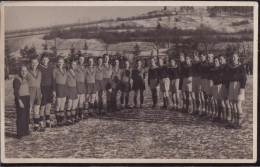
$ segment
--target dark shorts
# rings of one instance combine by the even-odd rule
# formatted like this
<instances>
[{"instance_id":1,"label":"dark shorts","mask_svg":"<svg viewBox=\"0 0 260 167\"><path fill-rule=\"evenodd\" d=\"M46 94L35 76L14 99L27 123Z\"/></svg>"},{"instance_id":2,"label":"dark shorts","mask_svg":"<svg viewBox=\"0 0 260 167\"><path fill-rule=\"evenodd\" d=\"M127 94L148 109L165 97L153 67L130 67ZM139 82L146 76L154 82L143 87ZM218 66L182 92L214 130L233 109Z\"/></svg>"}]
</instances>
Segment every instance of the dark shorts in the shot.
<instances>
[{"instance_id":1,"label":"dark shorts","mask_svg":"<svg viewBox=\"0 0 260 167\"><path fill-rule=\"evenodd\" d=\"M36 104L34 105L40 105L41 103L41 88L37 88L31 87L30 89L29 87L30 99L30 104L32 105Z\"/></svg>"},{"instance_id":2,"label":"dark shorts","mask_svg":"<svg viewBox=\"0 0 260 167\"><path fill-rule=\"evenodd\" d=\"M67 97L67 85L65 84L56 84L56 95L58 98L62 98Z\"/></svg>"},{"instance_id":3,"label":"dark shorts","mask_svg":"<svg viewBox=\"0 0 260 167\"><path fill-rule=\"evenodd\" d=\"M95 94L96 92L95 87L95 83L86 83L86 91L87 89L86 94Z\"/></svg>"},{"instance_id":4,"label":"dark shorts","mask_svg":"<svg viewBox=\"0 0 260 167\"><path fill-rule=\"evenodd\" d=\"M105 82L102 80L96 80L95 83L95 90L98 91L104 91L105 89Z\"/></svg>"},{"instance_id":5,"label":"dark shorts","mask_svg":"<svg viewBox=\"0 0 260 167\"><path fill-rule=\"evenodd\" d=\"M41 102L41 106L43 106L49 103L52 103L53 101L53 96L52 92L53 94L52 86L42 86L41 89L42 95Z\"/></svg>"},{"instance_id":6,"label":"dark shorts","mask_svg":"<svg viewBox=\"0 0 260 167\"><path fill-rule=\"evenodd\" d=\"M111 86L112 84L112 89L116 89L120 90L121 82L121 81L118 76L114 76L112 80Z\"/></svg>"},{"instance_id":7,"label":"dark shorts","mask_svg":"<svg viewBox=\"0 0 260 167\"><path fill-rule=\"evenodd\" d=\"M108 85L109 83L111 88L111 82L112 82L111 78L103 78L103 79L104 84L103 82L104 86L105 89Z\"/></svg>"},{"instance_id":8,"label":"dark shorts","mask_svg":"<svg viewBox=\"0 0 260 167\"><path fill-rule=\"evenodd\" d=\"M78 98L77 93L77 88L75 87L68 87L67 89L68 95L68 99L74 100Z\"/></svg>"},{"instance_id":9,"label":"dark shorts","mask_svg":"<svg viewBox=\"0 0 260 167\"><path fill-rule=\"evenodd\" d=\"M131 90L131 84L128 82L121 82L121 86L119 87L121 87L121 91L126 92L132 91Z\"/></svg>"},{"instance_id":10,"label":"dark shorts","mask_svg":"<svg viewBox=\"0 0 260 167\"><path fill-rule=\"evenodd\" d=\"M160 82L156 79L150 79L150 86L149 84L151 90L152 89L156 89L158 87L159 83Z\"/></svg>"},{"instance_id":11,"label":"dark shorts","mask_svg":"<svg viewBox=\"0 0 260 167\"><path fill-rule=\"evenodd\" d=\"M133 91L138 90L145 90L145 82L142 80L133 80L133 85L132 90L135 90Z\"/></svg>"},{"instance_id":12,"label":"dark shorts","mask_svg":"<svg viewBox=\"0 0 260 167\"><path fill-rule=\"evenodd\" d=\"M77 94L86 94L86 87L85 82L79 82L75 83L77 84Z\"/></svg>"}]
</instances>

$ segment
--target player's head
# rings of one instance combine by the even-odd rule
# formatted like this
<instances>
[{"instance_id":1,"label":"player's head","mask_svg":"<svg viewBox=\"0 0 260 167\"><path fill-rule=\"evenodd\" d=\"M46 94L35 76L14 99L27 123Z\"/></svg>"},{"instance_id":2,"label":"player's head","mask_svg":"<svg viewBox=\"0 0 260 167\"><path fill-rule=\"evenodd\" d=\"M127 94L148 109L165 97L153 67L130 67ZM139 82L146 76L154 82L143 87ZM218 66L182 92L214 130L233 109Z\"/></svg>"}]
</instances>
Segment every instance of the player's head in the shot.
<instances>
[{"instance_id":1,"label":"player's head","mask_svg":"<svg viewBox=\"0 0 260 167\"><path fill-rule=\"evenodd\" d=\"M138 59L137 62L137 67L141 67L142 66L142 62L141 59Z\"/></svg>"},{"instance_id":2,"label":"player's head","mask_svg":"<svg viewBox=\"0 0 260 167\"><path fill-rule=\"evenodd\" d=\"M194 52L193 57L193 61L196 62L200 61L199 55L198 52Z\"/></svg>"},{"instance_id":3,"label":"player's head","mask_svg":"<svg viewBox=\"0 0 260 167\"><path fill-rule=\"evenodd\" d=\"M79 55L78 58L78 63L81 65L83 65L85 59L84 55Z\"/></svg>"},{"instance_id":4,"label":"player's head","mask_svg":"<svg viewBox=\"0 0 260 167\"><path fill-rule=\"evenodd\" d=\"M170 62L171 66L176 66L177 63L175 59L173 58L169 60L171 61Z\"/></svg>"},{"instance_id":5,"label":"player's head","mask_svg":"<svg viewBox=\"0 0 260 167\"><path fill-rule=\"evenodd\" d=\"M89 57L88 62L89 66L93 66L94 65L94 61L93 57Z\"/></svg>"},{"instance_id":6,"label":"player's head","mask_svg":"<svg viewBox=\"0 0 260 167\"><path fill-rule=\"evenodd\" d=\"M239 62L239 54L236 52L232 54L231 61L232 64L237 65Z\"/></svg>"},{"instance_id":7,"label":"player's head","mask_svg":"<svg viewBox=\"0 0 260 167\"><path fill-rule=\"evenodd\" d=\"M206 53L204 52L202 52L198 55L200 55L200 61L203 61L201 62L206 61Z\"/></svg>"},{"instance_id":8,"label":"player's head","mask_svg":"<svg viewBox=\"0 0 260 167\"><path fill-rule=\"evenodd\" d=\"M70 62L71 68L71 69L75 70L77 65L77 59L72 59L71 64Z\"/></svg>"},{"instance_id":9,"label":"player's head","mask_svg":"<svg viewBox=\"0 0 260 167\"><path fill-rule=\"evenodd\" d=\"M185 63L187 64L191 64L191 56L190 55L186 55L185 58Z\"/></svg>"},{"instance_id":10,"label":"player's head","mask_svg":"<svg viewBox=\"0 0 260 167\"><path fill-rule=\"evenodd\" d=\"M117 57L114 61L115 66L119 66L119 59Z\"/></svg>"},{"instance_id":11,"label":"player's head","mask_svg":"<svg viewBox=\"0 0 260 167\"><path fill-rule=\"evenodd\" d=\"M179 56L180 63L181 62L185 62L185 58L184 53L180 53Z\"/></svg>"},{"instance_id":12,"label":"player's head","mask_svg":"<svg viewBox=\"0 0 260 167\"><path fill-rule=\"evenodd\" d=\"M125 68L127 68L127 70L130 66L130 64L128 60L125 60Z\"/></svg>"},{"instance_id":13,"label":"player's head","mask_svg":"<svg viewBox=\"0 0 260 167\"><path fill-rule=\"evenodd\" d=\"M150 61L152 66L156 66L156 62L155 58L151 58Z\"/></svg>"},{"instance_id":14,"label":"player's head","mask_svg":"<svg viewBox=\"0 0 260 167\"><path fill-rule=\"evenodd\" d=\"M39 62L37 56L35 56L30 59L31 61L31 68L35 70L38 66Z\"/></svg>"},{"instance_id":15,"label":"player's head","mask_svg":"<svg viewBox=\"0 0 260 167\"><path fill-rule=\"evenodd\" d=\"M213 63L214 54L211 52L207 54L207 60L209 63Z\"/></svg>"},{"instance_id":16,"label":"player's head","mask_svg":"<svg viewBox=\"0 0 260 167\"><path fill-rule=\"evenodd\" d=\"M26 65L21 65L20 68L20 74L24 79L26 77L28 70L27 72L27 68Z\"/></svg>"},{"instance_id":17,"label":"player's head","mask_svg":"<svg viewBox=\"0 0 260 167\"><path fill-rule=\"evenodd\" d=\"M57 66L60 68L62 68L64 64L64 58L62 56L58 56L57 61Z\"/></svg>"},{"instance_id":18,"label":"player's head","mask_svg":"<svg viewBox=\"0 0 260 167\"><path fill-rule=\"evenodd\" d=\"M161 58L159 58L159 65L162 66L164 65L164 60Z\"/></svg>"},{"instance_id":19,"label":"player's head","mask_svg":"<svg viewBox=\"0 0 260 167\"><path fill-rule=\"evenodd\" d=\"M220 64L219 59L216 55L213 59L214 65L216 67L218 67Z\"/></svg>"},{"instance_id":20,"label":"player's head","mask_svg":"<svg viewBox=\"0 0 260 167\"><path fill-rule=\"evenodd\" d=\"M108 63L110 58L108 54L104 54L103 57L105 63Z\"/></svg>"},{"instance_id":21,"label":"player's head","mask_svg":"<svg viewBox=\"0 0 260 167\"><path fill-rule=\"evenodd\" d=\"M225 64L226 62L226 56L225 55L221 55L220 54L219 59L220 64Z\"/></svg>"},{"instance_id":22,"label":"player's head","mask_svg":"<svg viewBox=\"0 0 260 167\"><path fill-rule=\"evenodd\" d=\"M48 66L49 58L47 55L42 55L41 58L41 64L45 66Z\"/></svg>"},{"instance_id":23,"label":"player's head","mask_svg":"<svg viewBox=\"0 0 260 167\"><path fill-rule=\"evenodd\" d=\"M102 57L98 57L97 60L97 64L98 66L102 65L103 61Z\"/></svg>"}]
</instances>

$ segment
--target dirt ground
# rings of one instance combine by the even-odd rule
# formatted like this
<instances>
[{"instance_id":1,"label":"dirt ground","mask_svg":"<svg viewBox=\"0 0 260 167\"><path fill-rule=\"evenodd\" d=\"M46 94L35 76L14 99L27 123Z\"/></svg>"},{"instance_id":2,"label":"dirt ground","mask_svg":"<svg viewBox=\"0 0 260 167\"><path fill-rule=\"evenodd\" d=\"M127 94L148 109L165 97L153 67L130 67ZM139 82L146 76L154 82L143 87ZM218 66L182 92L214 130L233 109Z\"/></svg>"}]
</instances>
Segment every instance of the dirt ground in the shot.
<instances>
[{"instance_id":1,"label":"dirt ground","mask_svg":"<svg viewBox=\"0 0 260 167\"><path fill-rule=\"evenodd\" d=\"M6 158L81 158L85 159L92 158L132 158L155 159L159 158L168 159L247 159L253 159L253 115L252 76L249 76L246 88L246 99L243 104L243 118L246 117L243 124L243 129L238 130L230 129L226 129L220 124L209 121L199 121L198 117L173 111L163 110L153 110L150 108L151 104L151 95L149 90L145 90L145 104L144 109L120 111L111 115L99 116L95 116L71 126L49 129L44 132L34 132L29 136L25 137L21 140L15 139L16 129L15 123L16 115L13 99L12 80L5 81L5 152ZM131 98L130 103L134 103Z\"/></svg>"}]
</instances>

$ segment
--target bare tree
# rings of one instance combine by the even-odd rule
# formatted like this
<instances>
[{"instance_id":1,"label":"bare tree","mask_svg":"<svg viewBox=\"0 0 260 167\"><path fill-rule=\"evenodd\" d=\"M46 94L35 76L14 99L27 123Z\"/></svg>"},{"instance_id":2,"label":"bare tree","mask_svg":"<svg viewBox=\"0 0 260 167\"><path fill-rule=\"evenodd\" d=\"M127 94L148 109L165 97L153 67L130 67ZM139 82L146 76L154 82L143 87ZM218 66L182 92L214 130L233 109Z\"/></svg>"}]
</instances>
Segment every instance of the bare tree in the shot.
<instances>
[{"instance_id":1,"label":"bare tree","mask_svg":"<svg viewBox=\"0 0 260 167\"><path fill-rule=\"evenodd\" d=\"M53 42L54 43L50 43L51 47L50 48L52 51L55 59L57 57L58 53L59 52L61 48L62 42L59 38L55 38Z\"/></svg>"},{"instance_id":2,"label":"bare tree","mask_svg":"<svg viewBox=\"0 0 260 167\"><path fill-rule=\"evenodd\" d=\"M110 43L103 42L102 45L106 52L107 55L110 47Z\"/></svg>"},{"instance_id":3,"label":"bare tree","mask_svg":"<svg viewBox=\"0 0 260 167\"><path fill-rule=\"evenodd\" d=\"M61 49L62 41L58 38L61 36L62 32L63 31L61 27L56 27L52 29L49 35L52 40L53 38L53 41L46 41L48 45L49 47L50 45L50 50L52 50L54 58L56 58L60 49Z\"/></svg>"},{"instance_id":4,"label":"bare tree","mask_svg":"<svg viewBox=\"0 0 260 167\"><path fill-rule=\"evenodd\" d=\"M134 57L138 57L141 51L139 46L136 42L136 45L134 47L134 51L132 52L134 56Z\"/></svg>"},{"instance_id":5,"label":"bare tree","mask_svg":"<svg viewBox=\"0 0 260 167\"><path fill-rule=\"evenodd\" d=\"M219 41L217 40L218 39L212 36L209 36L208 39L209 39L209 43L211 46L211 51L213 52L219 49L220 45Z\"/></svg>"},{"instance_id":6,"label":"bare tree","mask_svg":"<svg viewBox=\"0 0 260 167\"><path fill-rule=\"evenodd\" d=\"M196 41L204 45L204 47L206 51L206 52L211 51L213 52L217 50L218 48L219 50L220 44L217 37L216 36L211 34L209 29L206 27L201 27L201 28L198 35L196 39Z\"/></svg>"},{"instance_id":7,"label":"bare tree","mask_svg":"<svg viewBox=\"0 0 260 167\"><path fill-rule=\"evenodd\" d=\"M156 51L157 58L159 58L160 49L162 48L162 40L160 39L154 38L156 39L152 39L151 41L152 42L145 44L150 47L154 50Z\"/></svg>"},{"instance_id":8,"label":"bare tree","mask_svg":"<svg viewBox=\"0 0 260 167\"><path fill-rule=\"evenodd\" d=\"M175 34L171 34L173 33L168 29L162 30L165 32L162 33L162 37L164 41L165 45L166 43L169 50L170 49L171 41L174 35Z\"/></svg>"},{"instance_id":9,"label":"bare tree","mask_svg":"<svg viewBox=\"0 0 260 167\"><path fill-rule=\"evenodd\" d=\"M84 45L84 49L83 47L84 51L85 55L86 55L88 48L88 46L86 41L85 39Z\"/></svg>"},{"instance_id":10,"label":"bare tree","mask_svg":"<svg viewBox=\"0 0 260 167\"><path fill-rule=\"evenodd\" d=\"M165 40L163 34L163 30L160 24L158 24L156 28L156 32L155 30L153 37L149 39L149 43L145 44L150 47L154 50L156 51L157 58L159 58L160 49L163 48Z\"/></svg>"},{"instance_id":11,"label":"bare tree","mask_svg":"<svg viewBox=\"0 0 260 167\"><path fill-rule=\"evenodd\" d=\"M112 43L113 44L115 41L115 36L114 38L113 34L106 32L102 32L104 33L100 33L99 39L100 37L103 49L106 51L107 55L110 48Z\"/></svg>"}]
</instances>

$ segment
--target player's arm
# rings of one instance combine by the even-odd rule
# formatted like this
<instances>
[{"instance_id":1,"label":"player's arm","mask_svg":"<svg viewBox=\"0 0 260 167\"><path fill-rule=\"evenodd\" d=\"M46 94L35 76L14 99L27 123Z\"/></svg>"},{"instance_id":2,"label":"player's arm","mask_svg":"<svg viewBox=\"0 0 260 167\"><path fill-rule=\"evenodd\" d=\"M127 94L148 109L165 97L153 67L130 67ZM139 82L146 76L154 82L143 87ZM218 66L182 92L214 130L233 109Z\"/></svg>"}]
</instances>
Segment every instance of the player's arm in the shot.
<instances>
[{"instance_id":1,"label":"player's arm","mask_svg":"<svg viewBox=\"0 0 260 167\"><path fill-rule=\"evenodd\" d=\"M52 67L52 72L50 78L51 76L51 82L52 84L51 85L51 89L53 93L54 89L54 80L53 73L53 69Z\"/></svg>"},{"instance_id":2,"label":"player's arm","mask_svg":"<svg viewBox=\"0 0 260 167\"><path fill-rule=\"evenodd\" d=\"M160 75L159 77L160 73L160 69L158 68L156 69L156 73L157 77L156 75L157 79L157 87L159 85L160 79Z\"/></svg>"},{"instance_id":3,"label":"player's arm","mask_svg":"<svg viewBox=\"0 0 260 167\"><path fill-rule=\"evenodd\" d=\"M13 85L14 91L15 101L16 99L19 103L20 108L24 108L24 105L20 98L19 90L21 85L20 81L18 81L20 80L16 78L15 80L14 78Z\"/></svg>"},{"instance_id":4,"label":"player's arm","mask_svg":"<svg viewBox=\"0 0 260 167\"><path fill-rule=\"evenodd\" d=\"M151 70L149 68L148 73L148 84L150 87L150 80Z\"/></svg>"},{"instance_id":5,"label":"player's arm","mask_svg":"<svg viewBox=\"0 0 260 167\"><path fill-rule=\"evenodd\" d=\"M56 73L54 68L53 70L53 85L52 83L53 89L53 96L56 97Z\"/></svg>"},{"instance_id":6,"label":"player's arm","mask_svg":"<svg viewBox=\"0 0 260 167\"><path fill-rule=\"evenodd\" d=\"M229 86L229 81L230 83L229 78L230 78L229 75L229 69L227 65L223 70L223 79L225 83L226 88L230 87Z\"/></svg>"},{"instance_id":7,"label":"player's arm","mask_svg":"<svg viewBox=\"0 0 260 167\"><path fill-rule=\"evenodd\" d=\"M147 70L143 69L144 70L143 75L143 79L147 78L146 77L146 71Z\"/></svg>"},{"instance_id":8,"label":"player's arm","mask_svg":"<svg viewBox=\"0 0 260 167\"><path fill-rule=\"evenodd\" d=\"M247 81L246 71L243 65L241 68L241 82L240 80L241 83L240 90L239 94L243 94L244 90L245 90L245 86Z\"/></svg>"}]
</instances>

